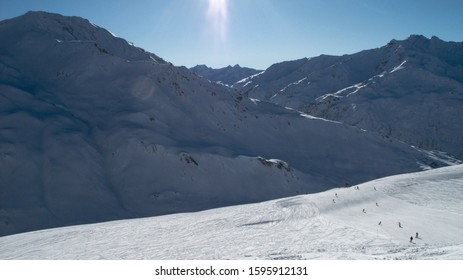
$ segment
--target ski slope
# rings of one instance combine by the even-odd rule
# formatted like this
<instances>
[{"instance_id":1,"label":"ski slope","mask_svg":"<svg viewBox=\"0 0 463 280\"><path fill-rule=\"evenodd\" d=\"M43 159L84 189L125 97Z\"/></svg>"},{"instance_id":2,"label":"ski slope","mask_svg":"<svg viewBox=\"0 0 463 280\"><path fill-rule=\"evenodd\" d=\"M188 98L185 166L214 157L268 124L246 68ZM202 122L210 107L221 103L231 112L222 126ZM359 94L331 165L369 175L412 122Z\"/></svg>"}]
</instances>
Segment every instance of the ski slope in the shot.
<instances>
[{"instance_id":1,"label":"ski slope","mask_svg":"<svg viewBox=\"0 0 463 280\"><path fill-rule=\"evenodd\" d=\"M143 219L125 220L52 229L0 237L0 259L463 259L463 164L416 173L392 176L351 187L334 189L316 194L303 195L253 204L228 207L193 213L176 214ZM420 237L409 243L410 236L414 237L417 231Z\"/></svg>"}]
</instances>

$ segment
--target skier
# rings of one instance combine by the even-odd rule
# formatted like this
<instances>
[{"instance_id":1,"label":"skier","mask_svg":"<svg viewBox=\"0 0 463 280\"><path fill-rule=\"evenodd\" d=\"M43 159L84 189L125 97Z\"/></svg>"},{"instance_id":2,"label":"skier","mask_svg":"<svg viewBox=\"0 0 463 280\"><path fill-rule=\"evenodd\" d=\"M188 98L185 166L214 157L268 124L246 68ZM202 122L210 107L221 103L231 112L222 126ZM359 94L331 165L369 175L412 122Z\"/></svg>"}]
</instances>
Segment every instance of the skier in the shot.
<instances>
[{"instance_id":1,"label":"skier","mask_svg":"<svg viewBox=\"0 0 463 280\"><path fill-rule=\"evenodd\" d=\"M365 213L366 213L365 209L363 209L362 212Z\"/></svg>"},{"instance_id":2,"label":"skier","mask_svg":"<svg viewBox=\"0 0 463 280\"><path fill-rule=\"evenodd\" d=\"M376 187L374 187L374 190L377 191Z\"/></svg>"},{"instance_id":3,"label":"skier","mask_svg":"<svg viewBox=\"0 0 463 280\"><path fill-rule=\"evenodd\" d=\"M398 224L400 229L401 227L402 229L402 226L400 222Z\"/></svg>"},{"instance_id":4,"label":"skier","mask_svg":"<svg viewBox=\"0 0 463 280\"><path fill-rule=\"evenodd\" d=\"M417 238L420 238L418 236L418 232L416 232L415 238L419 239Z\"/></svg>"},{"instance_id":5,"label":"skier","mask_svg":"<svg viewBox=\"0 0 463 280\"><path fill-rule=\"evenodd\" d=\"M379 221L378 225L382 225L381 221Z\"/></svg>"},{"instance_id":6,"label":"skier","mask_svg":"<svg viewBox=\"0 0 463 280\"><path fill-rule=\"evenodd\" d=\"M378 203L376 201L376 206L379 207Z\"/></svg>"},{"instance_id":7,"label":"skier","mask_svg":"<svg viewBox=\"0 0 463 280\"><path fill-rule=\"evenodd\" d=\"M335 203L336 203L334 198L333 200L332 198L332 202Z\"/></svg>"},{"instance_id":8,"label":"skier","mask_svg":"<svg viewBox=\"0 0 463 280\"><path fill-rule=\"evenodd\" d=\"M411 236L410 239L410 243L413 243L413 236Z\"/></svg>"},{"instance_id":9,"label":"skier","mask_svg":"<svg viewBox=\"0 0 463 280\"><path fill-rule=\"evenodd\" d=\"M336 194L335 192L335 197L338 198L337 192Z\"/></svg>"}]
</instances>

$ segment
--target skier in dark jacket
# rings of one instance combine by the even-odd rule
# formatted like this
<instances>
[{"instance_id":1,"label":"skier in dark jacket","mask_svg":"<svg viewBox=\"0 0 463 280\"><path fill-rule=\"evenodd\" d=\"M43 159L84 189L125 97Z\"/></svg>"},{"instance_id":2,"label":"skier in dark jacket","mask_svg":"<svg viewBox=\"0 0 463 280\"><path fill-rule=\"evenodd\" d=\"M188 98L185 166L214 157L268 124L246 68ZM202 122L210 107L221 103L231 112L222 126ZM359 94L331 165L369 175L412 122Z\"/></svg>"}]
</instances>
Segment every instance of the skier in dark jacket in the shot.
<instances>
[{"instance_id":1,"label":"skier in dark jacket","mask_svg":"<svg viewBox=\"0 0 463 280\"><path fill-rule=\"evenodd\" d=\"M413 236L411 236L410 239L410 243L413 243Z\"/></svg>"}]
</instances>

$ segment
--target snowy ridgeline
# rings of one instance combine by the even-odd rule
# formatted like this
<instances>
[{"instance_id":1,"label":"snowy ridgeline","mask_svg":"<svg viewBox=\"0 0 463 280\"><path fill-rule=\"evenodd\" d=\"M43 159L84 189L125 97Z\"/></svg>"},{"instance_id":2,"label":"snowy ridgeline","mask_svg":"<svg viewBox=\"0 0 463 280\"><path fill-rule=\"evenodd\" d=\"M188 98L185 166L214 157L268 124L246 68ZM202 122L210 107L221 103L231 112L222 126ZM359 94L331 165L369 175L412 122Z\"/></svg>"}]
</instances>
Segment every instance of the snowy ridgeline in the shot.
<instances>
[{"instance_id":1,"label":"snowy ridgeline","mask_svg":"<svg viewBox=\"0 0 463 280\"><path fill-rule=\"evenodd\" d=\"M14 235L0 238L0 259L463 259L463 165L384 178L348 188L330 190L322 193L298 196L259 203L215 209L201 212L169 215L157 217L60 228Z\"/></svg>"},{"instance_id":2,"label":"snowy ridgeline","mask_svg":"<svg viewBox=\"0 0 463 280\"><path fill-rule=\"evenodd\" d=\"M245 67L240 67L242 66L238 65L223 67L225 68L215 69L208 67L205 65L198 65L189 69L198 75L213 81L230 86L241 80L245 78L256 74L263 71Z\"/></svg>"},{"instance_id":3,"label":"snowy ridgeline","mask_svg":"<svg viewBox=\"0 0 463 280\"><path fill-rule=\"evenodd\" d=\"M370 131L374 131L385 137L393 137L424 149L445 151L463 160L463 122L457 121L463 108L463 44L459 42L445 42L436 37L429 39L423 36L412 35L405 40L393 40L385 46L348 55L338 56L325 55L274 64L263 72L240 81L233 86L244 90L250 97L272 102L316 116L352 125Z\"/></svg>"}]
</instances>

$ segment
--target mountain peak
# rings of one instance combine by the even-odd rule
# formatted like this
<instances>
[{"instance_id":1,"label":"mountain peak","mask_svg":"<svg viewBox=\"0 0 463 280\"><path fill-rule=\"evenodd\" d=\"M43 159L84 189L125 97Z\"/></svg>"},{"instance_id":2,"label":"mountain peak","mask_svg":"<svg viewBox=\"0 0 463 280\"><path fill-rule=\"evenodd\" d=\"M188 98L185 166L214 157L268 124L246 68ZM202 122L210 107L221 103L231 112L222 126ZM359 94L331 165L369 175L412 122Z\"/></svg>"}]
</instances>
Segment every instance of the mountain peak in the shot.
<instances>
[{"instance_id":1,"label":"mountain peak","mask_svg":"<svg viewBox=\"0 0 463 280\"><path fill-rule=\"evenodd\" d=\"M106 30L97 26L86 19L74 16L65 16L58 14L40 11L30 11L25 14L16 18L12 19L12 21L21 21L24 27L36 31L40 31L64 41L75 40L95 40L95 32L105 32L114 37L114 35Z\"/></svg>"},{"instance_id":2,"label":"mountain peak","mask_svg":"<svg viewBox=\"0 0 463 280\"><path fill-rule=\"evenodd\" d=\"M93 47L97 47L103 53L115 56L130 61L144 60L153 61L160 63L166 63L163 59L140 48L136 47L132 44L121 38L117 37L111 32L92 23L88 20L77 16L65 16L53 13L38 11L30 11L25 14L18 17L3 21L3 28L9 28L12 35L7 38L16 44L19 40L23 40L20 34L28 34L34 38L40 37L44 45L51 42L58 43L86 44Z\"/></svg>"},{"instance_id":3,"label":"mountain peak","mask_svg":"<svg viewBox=\"0 0 463 280\"><path fill-rule=\"evenodd\" d=\"M205 65L198 65L189 69L195 73L212 81L218 82L229 85L232 85L240 80L260 72L260 70L245 67L241 67L238 63L233 66L229 65L225 67L217 69L211 68Z\"/></svg>"},{"instance_id":4,"label":"mountain peak","mask_svg":"<svg viewBox=\"0 0 463 280\"><path fill-rule=\"evenodd\" d=\"M417 40L423 41L427 41L429 40L426 36L418 34L412 34L405 40L410 41L419 41Z\"/></svg>"},{"instance_id":5,"label":"mountain peak","mask_svg":"<svg viewBox=\"0 0 463 280\"><path fill-rule=\"evenodd\" d=\"M411 35L406 38L407 39L401 40L393 39L387 44L388 46L393 45L397 43L402 43L400 44L406 43L410 44L423 43L427 43L431 40L427 38L427 37L423 35L411 34ZM436 39L440 40L440 39L434 36L433 37L434 41Z\"/></svg>"}]
</instances>

